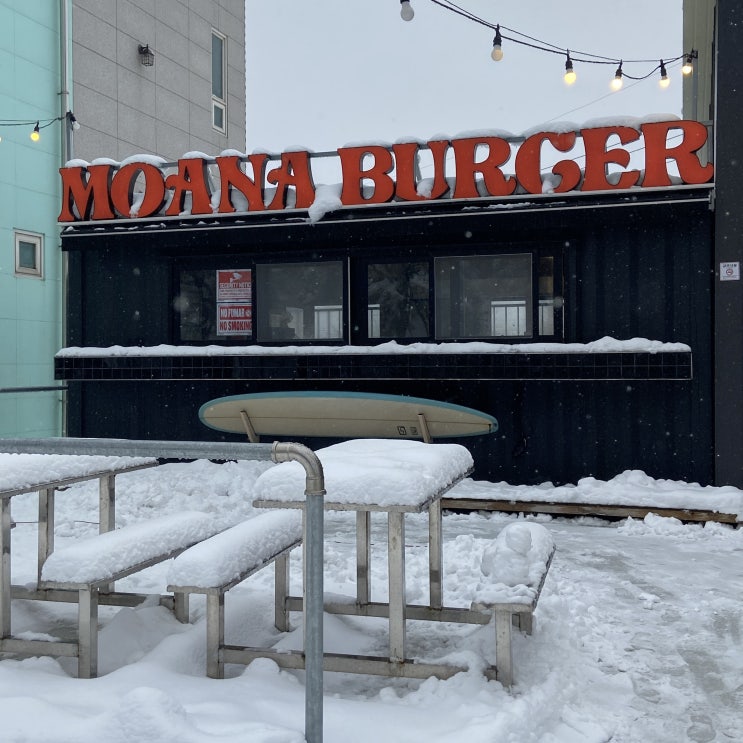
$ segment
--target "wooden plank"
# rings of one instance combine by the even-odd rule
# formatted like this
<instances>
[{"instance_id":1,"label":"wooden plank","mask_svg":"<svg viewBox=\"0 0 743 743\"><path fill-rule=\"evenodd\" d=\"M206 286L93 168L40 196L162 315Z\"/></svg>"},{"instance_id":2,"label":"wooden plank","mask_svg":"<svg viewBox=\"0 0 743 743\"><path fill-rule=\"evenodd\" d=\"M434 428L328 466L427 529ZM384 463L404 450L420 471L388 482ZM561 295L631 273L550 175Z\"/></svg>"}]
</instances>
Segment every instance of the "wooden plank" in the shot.
<instances>
[{"instance_id":1,"label":"wooden plank","mask_svg":"<svg viewBox=\"0 0 743 743\"><path fill-rule=\"evenodd\" d=\"M737 515L702 509L682 509L646 506L588 504L584 503L556 503L536 501L516 501L481 499L451 498L443 498L441 504L443 509L460 512L483 511L495 511L511 513L537 513L561 516L589 516L616 519L632 518L643 519L647 514L652 513L666 517L674 517L683 522L704 522L711 521L728 524L739 525Z\"/></svg>"}]
</instances>

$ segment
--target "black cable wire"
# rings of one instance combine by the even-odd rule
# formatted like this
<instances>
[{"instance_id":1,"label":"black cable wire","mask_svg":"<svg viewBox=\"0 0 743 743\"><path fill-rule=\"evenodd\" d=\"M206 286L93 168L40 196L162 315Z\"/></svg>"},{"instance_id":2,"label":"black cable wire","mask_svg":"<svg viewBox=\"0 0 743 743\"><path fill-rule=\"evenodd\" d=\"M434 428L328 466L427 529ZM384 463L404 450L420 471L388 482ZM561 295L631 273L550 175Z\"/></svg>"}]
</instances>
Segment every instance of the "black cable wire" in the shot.
<instances>
[{"instance_id":1,"label":"black cable wire","mask_svg":"<svg viewBox=\"0 0 743 743\"><path fill-rule=\"evenodd\" d=\"M498 27L501 32L501 38L517 44L545 52L565 56L569 55L572 61L581 63L611 65L623 64L645 64L654 63L655 59L627 59L594 54L593 53L567 49L528 35L503 25L490 22L468 11L450 0L429 0L434 4L444 9L495 31ZM635 80L640 80L648 78L661 68L660 62L644 76L633 76L623 72L624 77ZM684 53L674 57L662 58L666 64L678 61L688 55ZM502 34L503 29L522 38Z\"/></svg>"}]
</instances>

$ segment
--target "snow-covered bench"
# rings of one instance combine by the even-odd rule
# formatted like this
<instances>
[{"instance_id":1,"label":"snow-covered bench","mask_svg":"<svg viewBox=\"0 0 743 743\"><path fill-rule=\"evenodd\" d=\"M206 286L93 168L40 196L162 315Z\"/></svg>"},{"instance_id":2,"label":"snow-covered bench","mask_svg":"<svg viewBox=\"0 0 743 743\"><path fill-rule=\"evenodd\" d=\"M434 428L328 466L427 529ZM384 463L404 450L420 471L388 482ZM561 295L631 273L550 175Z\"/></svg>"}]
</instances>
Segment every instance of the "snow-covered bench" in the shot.
<instances>
[{"instance_id":1,"label":"snow-covered bench","mask_svg":"<svg viewBox=\"0 0 743 743\"><path fill-rule=\"evenodd\" d=\"M131 525L83 539L53 552L42 566L39 588L45 590L78 590L78 634L76 643L49 643L50 654L78 656L78 677L91 679L97 675L97 643L99 594L106 593L113 582L173 557L189 547L217 533L222 527L216 525L212 517L200 512L188 511L156 518L144 523ZM176 596L176 613L181 614L179 603L182 599Z\"/></svg>"},{"instance_id":2,"label":"snow-covered bench","mask_svg":"<svg viewBox=\"0 0 743 743\"><path fill-rule=\"evenodd\" d=\"M282 631L289 630L289 612L287 606L289 591L289 552L302 542L302 516L297 511L271 511L247 520L192 547L176 558L170 567L168 577L168 590L187 598L190 593L206 594L206 635L207 675L212 678L224 678L224 600L225 592L269 564L275 561L275 626Z\"/></svg>"},{"instance_id":3,"label":"snow-covered bench","mask_svg":"<svg viewBox=\"0 0 743 743\"><path fill-rule=\"evenodd\" d=\"M513 625L530 636L533 630L533 615L553 557L555 547L552 535L544 526L531 522L516 522L506 526L483 552L481 567L483 578L478 584L472 606L473 610L493 610L495 618L496 648L496 677L505 687L513 684L513 667L511 633Z\"/></svg>"}]
</instances>

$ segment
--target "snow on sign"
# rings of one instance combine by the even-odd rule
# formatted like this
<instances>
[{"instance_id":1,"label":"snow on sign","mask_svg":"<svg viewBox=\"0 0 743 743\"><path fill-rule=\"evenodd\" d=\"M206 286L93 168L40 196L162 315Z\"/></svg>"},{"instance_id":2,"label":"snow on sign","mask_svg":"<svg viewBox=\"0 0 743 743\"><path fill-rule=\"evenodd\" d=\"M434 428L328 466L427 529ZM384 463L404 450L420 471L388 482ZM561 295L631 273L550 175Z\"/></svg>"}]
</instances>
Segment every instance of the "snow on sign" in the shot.
<instances>
[{"instance_id":1,"label":"snow on sign","mask_svg":"<svg viewBox=\"0 0 743 743\"><path fill-rule=\"evenodd\" d=\"M740 280L740 262L722 262L720 265L720 281L736 281Z\"/></svg>"},{"instance_id":2,"label":"snow on sign","mask_svg":"<svg viewBox=\"0 0 743 743\"><path fill-rule=\"evenodd\" d=\"M216 277L217 332L219 336L240 335L246 335L252 333L252 274L250 269L233 270L217 270Z\"/></svg>"}]
</instances>

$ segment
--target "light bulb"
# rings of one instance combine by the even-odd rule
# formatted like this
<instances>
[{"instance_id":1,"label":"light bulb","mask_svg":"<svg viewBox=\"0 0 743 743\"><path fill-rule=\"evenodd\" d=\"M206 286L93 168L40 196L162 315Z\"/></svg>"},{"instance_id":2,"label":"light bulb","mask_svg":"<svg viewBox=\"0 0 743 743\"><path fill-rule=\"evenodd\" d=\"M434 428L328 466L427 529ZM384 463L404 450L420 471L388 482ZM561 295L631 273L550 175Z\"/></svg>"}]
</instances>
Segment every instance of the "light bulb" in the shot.
<instances>
[{"instance_id":1,"label":"light bulb","mask_svg":"<svg viewBox=\"0 0 743 743\"><path fill-rule=\"evenodd\" d=\"M662 60L660 60L660 74L661 78L659 82L659 86L664 89L670 85L670 80L667 74L666 68Z\"/></svg>"},{"instance_id":2,"label":"light bulb","mask_svg":"<svg viewBox=\"0 0 743 743\"><path fill-rule=\"evenodd\" d=\"M564 82L568 85L572 85L576 81L577 77L574 71L572 61L568 51L565 67Z\"/></svg>"},{"instance_id":3,"label":"light bulb","mask_svg":"<svg viewBox=\"0 0 743 743\"><path fill-rule=\"evenodd\" d=\"M682 74L686 76L693 74L693 54L688 54L685 58L685 60L681 68Z\"/></svg>"},{"instance_id":4,"label":"light bulb","mask_svg":"<svg viewBox=\"0 0 743 743\"><path fill-rule=\"evenodd\" d=\"M33 142L38 142L40 139L40 128L38 120L33 130L30 135L29 134L30 138Z\"/></svg>"},{"instance_id":5,"label":"light bulb","mask_svg":"<svg viewBox=\"0 0 743 743\"><path fill-rule=\"evenodd\" d=\"M495 36L493 42L493 48L491 54L491 58L495 61L501 61L503 57L502 47L501 49L502 40L499 28L497 24Z\"/></svg>"},{"instance_id":6,"label":"light bulb","mask_svg":"<svg viewBox=\"0 0 743 743\"><path fill-rule=\"evenodd\" d=\"M612 90L617 91L621 89L623 85L622 63L620 62L619 66L616 71L613 79L610 84Z\"/></svg>"},{"instance_id":7,"label":"light bulb","mask_svg":"<svg viewBox=\"0 0 743 743\"><path fill-rule=\"evenodd\" d=\"M409 0L401 0L401 8L400 12L401 18L405 21L411 21L414 17L414 10L411 5Z\"/></svg>"}]
</instances>

